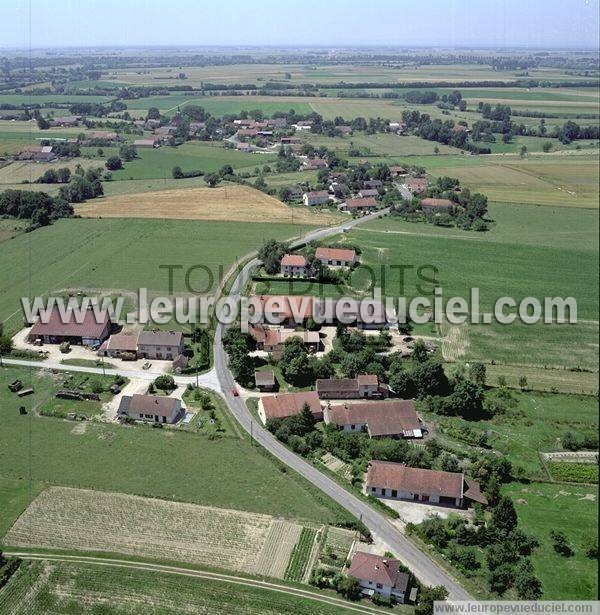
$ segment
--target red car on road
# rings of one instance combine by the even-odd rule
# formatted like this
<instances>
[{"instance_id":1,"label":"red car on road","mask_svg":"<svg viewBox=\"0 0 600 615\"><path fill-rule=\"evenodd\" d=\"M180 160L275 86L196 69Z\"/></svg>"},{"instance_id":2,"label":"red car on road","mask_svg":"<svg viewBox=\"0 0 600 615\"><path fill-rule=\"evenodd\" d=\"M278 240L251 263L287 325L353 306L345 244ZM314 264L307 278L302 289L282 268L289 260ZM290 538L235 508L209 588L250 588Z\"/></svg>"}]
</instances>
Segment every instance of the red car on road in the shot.
<instances>
[{"instance_id":1,"label":"red car on road","mask_svg":"<svg viewBox=\"0 0 600 615\"><path fill-rule=\"evenodd\" d=\"M234 397L238 397L240 395L235 387L231 389L231 393Z\"/></svg>"}]
</instances>

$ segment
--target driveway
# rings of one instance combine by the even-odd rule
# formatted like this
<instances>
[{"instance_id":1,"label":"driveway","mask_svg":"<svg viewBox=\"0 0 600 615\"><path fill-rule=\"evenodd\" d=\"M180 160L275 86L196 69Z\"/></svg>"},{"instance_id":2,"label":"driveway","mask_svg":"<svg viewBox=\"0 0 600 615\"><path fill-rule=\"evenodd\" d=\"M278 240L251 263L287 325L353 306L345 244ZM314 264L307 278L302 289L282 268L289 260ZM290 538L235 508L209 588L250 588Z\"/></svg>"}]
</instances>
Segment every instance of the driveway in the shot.
<instances>
[{"instance_id":1,"label":"driveway","mask_svg":"<svg viewBox=\"0 0 600 615\"><path fill-rule=\"evenodd\" d=\"M131 379L123 388L120 393L116 395L109 401L103 404L103 420L110 422L116 422L117 418L117 413L121 400L124 395L131 396L135 394L146 394L149 384L148 380L138 379Z\"/></svg>"}]
</instances>

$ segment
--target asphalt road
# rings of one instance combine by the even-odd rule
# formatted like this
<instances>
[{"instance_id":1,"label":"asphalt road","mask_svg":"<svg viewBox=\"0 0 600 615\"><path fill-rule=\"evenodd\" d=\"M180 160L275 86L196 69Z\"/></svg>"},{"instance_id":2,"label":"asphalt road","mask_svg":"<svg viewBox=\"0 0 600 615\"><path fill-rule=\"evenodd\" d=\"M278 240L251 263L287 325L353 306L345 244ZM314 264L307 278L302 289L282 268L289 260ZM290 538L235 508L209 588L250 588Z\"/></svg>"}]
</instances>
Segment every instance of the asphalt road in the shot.
<instances>
[{"instance_id":1,"label":"asphalt road","mask_svg":"<svg viewBox=\"0 0 600 615\"><path fill-rule=\"evenodd\" d=\"M236 385L227 363L227 357L222 344L222 337L225 331L225 326L219 323L216 330L214 345L214 367L225 399L233 414L245 430L253 436L257 443L265 448L277 458L300 474L355 516L363 521L370 531L390 546L392 552L415 573L420 580L429 585L444 585L449 592L449 598L456 600L468 600L472 598L461 585L404 536L389 520L355 495L349 492L303 459L290 451L259 423L254 418L241 398L232 395L231 391ZM340 233L344 230L378 217L388 210L383 210L374 214L353 220L343 225L311 232L295 242L292 246L297 247L314 240L318 240ZM260 263L256 258L245 265L232 285L230 297L237 300L250 278L252 272Z\"/></svg>"}]
</instances>

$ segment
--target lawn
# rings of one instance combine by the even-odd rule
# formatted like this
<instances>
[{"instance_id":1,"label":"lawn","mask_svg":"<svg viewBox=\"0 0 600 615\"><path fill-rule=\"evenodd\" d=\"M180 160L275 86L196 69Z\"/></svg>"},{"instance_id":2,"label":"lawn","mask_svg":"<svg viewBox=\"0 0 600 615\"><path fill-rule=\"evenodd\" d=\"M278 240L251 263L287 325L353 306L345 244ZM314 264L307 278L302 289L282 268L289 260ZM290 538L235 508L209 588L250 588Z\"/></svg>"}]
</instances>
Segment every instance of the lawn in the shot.
<instances>
[{"instance_id":1,"label":"lawn","mask_svg":"<svg viewBox=\"0 0 600 615\"><path fill-rule=\"evenodd\" d=\"M457 437L456 429L467 427L477 433L487 432L491 447L507 457L516 466L521 467L529 479L549 479L539 457L539 452L549 452L560 450L559 440L569 431L579 435L593 436L598 430L598 406L596 398L589 396L512 392L516 405L504 414L495 416L488 420L474 422L455 417L430 416L451 439Z\"/></svg>"},{"instance_id":2,"label":"lawn","mask_svg":"<svg viewBox=\"0 0 600 615\"><path fill-rule=\"evenodd\" d=\"M150 611L158 615L194 613L220 613L224 615L238 615L242 604L244 615L276 615L293 612L297 615L342 615L352 613L350 609L325 604L321 602L266 589L182 575L167 574L163 572L69 562L32 561L24 563L4 589L0 591L0 611L31 615L59 615L88 612L92 608L93 612L115 615L144 615Z\"/></svg>"},{"instance_id":3,"label":"lawn","mask_svg":"<svg viewBox=\"0 0 600 615\"><path fill-rule=\"evenodd\" d=\"M174 291L186 291L185 275L189 267L198 266L189 276L190 290L203 294L215 289L220 279L237 259L258 248L267 237L282 239L299 235L308 228L302 225L245 223L209 221L120 219L63 219L51 225L0 243L0 259L12 265L0 271L0 316L8 330L17 330L21 325L20 297L39 295L66 288L136 289L143 287L156 291L167 291L169 279L164 265L175 265Z\"/></svg>"},{"instance_id":4,"label":"lawn","mask_svg":"<svg viewBox=\"0 0 600 615\"><path fill-rule=\"evenodd\" d=\"M591 545L597 532L598 516L598 487L554 485L541 483L532 483L528 485L513 483L505 486L505 491L514 500L519 518L519 527L525 531L534 534L541 545L534 553L532 558L536 572L543 584L545 600L586 599L591 600L597 598L598 562L586 556L586 551ZM550 530L564 532L575 552L573 557L563 557L553 550Z\"/></svg>"},{"instance_id":5,"label":"lawn","mask_svg":"<svg viewBox=\"0 0 600 615\"><path fill-rule=\"evenodd\" d=\"M74 422L36 416L32 409L45 399L53 385L49 379L38 379L36 369L5 367L0 370L0 407L3 413L2 428L4 446L0 451L0 477L10 481L22 480L35 486L50 484L131 494L307 520L325 523L348 517L347 513L290 470L283 468L259 448L253 446L249 439L225 438L214 440L199 434L175 430L158 430L145 425L127 427L111 424L87 422L85 431L74 430ZM23 490L10 483L5 497L14 504L0 507L0 527L6 528L19 512L25 497ZM27 386L34 383L35 393L16 402L6 383L20 377ZM29 414L22 416L17 410L20 405L26 405Z\"/></svg>"}]
</instances>

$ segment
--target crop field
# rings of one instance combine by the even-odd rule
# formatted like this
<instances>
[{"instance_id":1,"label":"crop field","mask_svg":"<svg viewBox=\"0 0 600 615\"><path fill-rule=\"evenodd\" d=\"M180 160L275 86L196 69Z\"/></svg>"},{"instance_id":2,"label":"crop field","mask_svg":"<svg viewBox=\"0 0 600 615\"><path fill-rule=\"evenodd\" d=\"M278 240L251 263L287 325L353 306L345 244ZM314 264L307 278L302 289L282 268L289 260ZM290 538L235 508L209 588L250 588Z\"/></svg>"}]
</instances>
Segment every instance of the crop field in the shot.
<instances>
[{"instance_id":1,"label":"crop field","mask_svg":"<svg viewBox=\"0 0 600 615\"><path fill-rule=\"evenodd\" d=\"M88 217L148 218L171 219L208 220L266 223L276 220L280 223L326 226L344 219L340 214L326 213L305 208L293 208L258 190L243 185L231 185L212 188L207 187L147 192L142 197L136 194L116 196L92 200L77 207L77 214Z\"/></svg>"},{"instance_id":2,"label":"crop field","mask_svg":"<svg viewBox=\"0 0 600 615\"><path fill-rule=\"evenodd\" d=\"M159 615L185 614L194 613L209 615L220 613L224 615L238 615L242 604L244 615L275 615L291 612L301 615L341 615L353 613L350 609L263 588L236 583L127 567L58 561L24 561L10 581L0 592L0 612L15 615L63 615L67 613L101 612L108 615L145 615L149 612Z\"/></svg>"},{"instance_id":3,"label":"crop field","mask_svg":"<svg viewBox=\"0 0 600 615\"><path fill-rule=\"evenodd\" d=\"M525 160L504 158L499 160L494 159L490 164L480 164L460 166L437 166L431 173L436 176L447 175L458 178L464 185L487 195L490 201L529 204L594 208L598 208L598 157L578 155L570 156L559 154L555 156L532 157ZM486 157L485 162L491 160Z\"/></svg>"},{"instance_id":4,"label":"crop field","mask_svg":"<svg viewBox=\"0 0 600 615\"><path fill-rule=\"evenodd\" d=\"M522 530L535 536L540 543L540 547L534 551L532 559L537 575L542 580L545 600L560 599L596 599L598 588L598 560L587 556L586 551L591 545L597 530L598 488L590 486L556 485L541 483L522 484L513 483L506 486L505 490L515 504L519 520L519 526ZM564 557L554 551L550 534L551 530L563 532L574 550L573 557Z\"/></svg>"},{"instance_id":5,"label":"crop field","mask_svg":"<svg viewBox=\"0 0 600 615\"><path fill-rule=\"evenodd\" d=\"M104 167L103 163L98 160L91 160L80 157L71 159L59 160L48 163L41 163L26 161L15 161L8 165L0 168L0 190L5 189L5 184L16 184L26 181L33 182L42 176L44 172L50 169L69 168L72 172L78 164L85 168L89 168ZM54 188L58 189L60 185L41 185L40 189ZM20 188L26 190L30 190L32 186L24 185Z\"/></svg>"},{"instance_id":6,"label":"crop field","mask_svg":"<svg viewBox=\"0 0 600 615\"><path fill-rule=\"evenodd\" d=\"M88 102L91 103L100 103L110 101L111 98L104 96L65 94L37 94L33 91L28 94L0 94L0 104L21 105L37 104L47 106L55 104L63 104Z\"/></svg>"},{"instance_id":7,"label":"crop field","mask_svg":"<svg viewBox=\"0 0 600 615\"><path fill-rule=\"evenodd\" d=\"M29 506L5 536L5 543L14 547L37 547L51 549L117 553L160 560L179 561L247 572L254 571L272 522L270 516L139 497L121 494L54 487L41 493Z\"/></svg>"},{"instance_id":8,"label":"crop field","mask_svg":"<svg viewBox=\"0 0 600 615\"><path fill-rule=\"evenodd\" d=\"M254 573L259 575L284 579L292 553L305 528L300 525L286 521L274 519L271 524L268 533L253 570Z\"/></svg>"},{"instance_id":9,"label":"crop field","mask_svg":"<svg viewBox=\"0 0 600 615\"><path fill-rule=\"evenodd\" d=\"M5 367L0 369L0 407L2 411L3 446L0 452L0 480L7 480L6 501L15 503L0 507L0 529L12 520L26 498L34 497L39 487L48 484L138 495L220 508L233 509L323 523L334 523L339 519L349 519L344 510L289 469L284 469L245 439L231 438L212 439L192 432L158 430L142 425L127 428L90 421L84 433L73 433L73 422L36 416L35 409L52 392L54 385L51 378L38 376L40 369ZM19 378L36 392L16 403L6 384ZM22 417L17 408L23 404L29 413ZM27 478L26 487L18 481Z\"/></svg>"},{"instance_id":10,"label":"crop field","mask_svg":"<svg viewBox=\"0 0 600 615\"><path fill-rule=\"evenodd\" d=\"M109 219L63 219L51 225L0 243L0 259L12 265L0 271L0 319L5 322L5 329L14 331L21 326L20 297L41 295L60 289L73 287L90 288L136 289L142 286L154 291L168 291L168 274L163 265L174 265L183 267L174 277L174 291L186 291L185 276L188 267L201 265L210 269L211 277L204 270L192 272L189 279L192 289L202 294L215 289L221 276L231 267L235 260L258 248L266 237L284 239L299 235L308 227L300 224L272 224L187 220Z\"/></svg>"},{"instance_id":11,"label":"crop field","mask_svg":"<svg viewBox=\"0 0 600 615\"><path fill-rule=\"evenodd\" d=\"M598 483L598 464L589 464L565 462L551 462L547 464L549 472L554 480L575 483Z\"/></svg>"},{"instance_id":12,"label":"crop field","mask_svg":"<svg viewBox=\"0 0 600 615\"><path fill-rule=\"evenodd\" d=\"M351 550L356 538L355 533L341 528L331 527L326 528L323 544L319 558L319 565L322 565L339 570L341 570L349 557Z\"/></svg>"},{"instance_id":13,"label":"crop field","mask_svg":"<svg viewBox=\"0 0 600 615\"><path fill-rule=\"evenodd\" d=\"M285 579L299 582L303 580L307 571L317 535L317 530L310 528L304 527L296 544L293 549L289 563L285 572Z\"/></svg>"}]
</instances>

